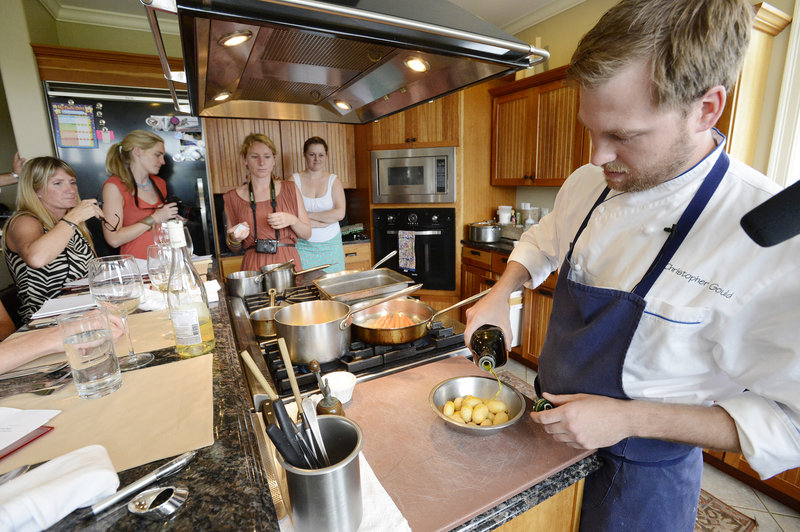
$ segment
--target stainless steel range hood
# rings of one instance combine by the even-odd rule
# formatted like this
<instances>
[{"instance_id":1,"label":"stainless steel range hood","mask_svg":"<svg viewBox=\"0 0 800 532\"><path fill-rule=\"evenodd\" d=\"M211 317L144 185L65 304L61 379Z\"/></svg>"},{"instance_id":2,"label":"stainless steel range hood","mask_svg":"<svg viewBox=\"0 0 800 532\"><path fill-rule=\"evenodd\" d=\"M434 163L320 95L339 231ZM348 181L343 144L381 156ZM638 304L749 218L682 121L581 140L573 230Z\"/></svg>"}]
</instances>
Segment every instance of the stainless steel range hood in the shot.
<instances>
[{"instance_id":1,"label":"stainless steel range hood","mask_svg":"<svg viewBox=\"0 0 800 532\"><path fill-rule=\"evenodd\" d=\"M327 2L312 0L143 0L172 94L175 81L188 83L190 107L180 109L199 116L280 119L356 123L365 123L449 93L472 84L529 67L548 58L548 52L533 48L445 0L342 0ZM155 11L178 13L185 72L170 72ZM239 46L224 46L222 41L233 34L249 38ZM406 64L414 58L428 70L417 73Z\"/></svg>"}]
</instances>

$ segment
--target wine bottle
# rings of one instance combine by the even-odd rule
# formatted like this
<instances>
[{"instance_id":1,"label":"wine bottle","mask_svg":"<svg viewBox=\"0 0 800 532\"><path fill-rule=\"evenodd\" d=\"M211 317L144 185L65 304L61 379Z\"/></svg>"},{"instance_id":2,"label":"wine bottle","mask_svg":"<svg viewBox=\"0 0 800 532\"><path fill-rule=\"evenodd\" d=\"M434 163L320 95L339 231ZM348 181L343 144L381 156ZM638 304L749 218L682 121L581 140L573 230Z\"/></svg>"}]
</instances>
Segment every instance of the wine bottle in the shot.
<instances>
[{"instance_id":1,"label":"wine bottle","mask_svg":"<svg viewBox=\"0 0 800 532\"><path fill-rule=\"evenodd\" d=\"M172 220L167 223L172 257L167 292L170 316L175 334L177 351L182 358L189 358L207 353L215 347L215 340L206 291L202 280L191 262L186 244L182 221Z\"/></svg>"},{"instance_id":2,"label":"wine bottle","mask_svg":"<svg viewBox=\"0 0 800 532\"><path fill-rule=\"evenodd\" d=\"M478 366L487 371L491 371L495 368L504 365L507 361L507 355L505 344L504 336L501 329L494 325L486 324L474 331L470 340L470 347L476 359Z\"/></svg>"}]
</instances>

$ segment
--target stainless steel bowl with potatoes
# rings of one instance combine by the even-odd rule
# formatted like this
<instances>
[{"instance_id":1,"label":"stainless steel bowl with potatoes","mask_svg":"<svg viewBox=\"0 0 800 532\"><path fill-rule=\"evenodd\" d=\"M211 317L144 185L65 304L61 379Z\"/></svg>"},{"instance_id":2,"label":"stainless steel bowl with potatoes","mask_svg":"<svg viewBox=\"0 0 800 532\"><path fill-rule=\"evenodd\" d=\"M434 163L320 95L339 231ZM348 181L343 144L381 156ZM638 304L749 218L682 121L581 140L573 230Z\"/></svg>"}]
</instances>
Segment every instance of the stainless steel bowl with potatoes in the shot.
<instances>
[{"instance_id":1,"label":"stainless steel bowl with potatoes","mask_svg":"<svg viewBox=\"0 0 800 532\"><path fill-rule=\"evenodd\" d=\"M511 386L503 383L498 395L498 382L495 378L478 376L466 376L452 378L441 382L432 389L429 396L429 403L438 416L451 428L460 432L477 435L494 434L516 423L524 414L526 401L523 395ZM451 407L453 412L449 415ZM447 415L443 410L447 409Z\"/></svg>"}]
</instances>

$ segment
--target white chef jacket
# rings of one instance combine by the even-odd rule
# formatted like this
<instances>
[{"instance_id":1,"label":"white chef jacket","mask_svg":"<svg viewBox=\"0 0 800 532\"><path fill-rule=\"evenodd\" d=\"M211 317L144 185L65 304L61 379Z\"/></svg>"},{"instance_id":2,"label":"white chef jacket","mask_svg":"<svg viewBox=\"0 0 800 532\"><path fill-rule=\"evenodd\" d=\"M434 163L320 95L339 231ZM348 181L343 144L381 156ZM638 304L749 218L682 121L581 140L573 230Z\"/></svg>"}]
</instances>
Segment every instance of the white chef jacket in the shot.
<instances>
[{"instance_id":1,"label":"white chef jacket","mask_svg":"<svg viewBox=\"0 0 800 532\"><path fill-rule=\"evenodd\" d=\"M707 405L719 404L735 419L742 450L750 465L765 479L800 464L800 236L769 248L758 247L739 226L741 216L779 191L780 186L731 156L730 168L689 234L645 298L646 307L624 361L622 379L623 389L630 398L671 403ZM572 279L582 284L631 292L644 275L669 234L663 230L675 224L723 149L725 138L717 134L719 144L715 151L684 174L645 191L628 193L613 191L595 210L575 246L572 258ZM523 234L510 259L527 267L535 287L560 266L582 221L606 185L601 167L586 165L573 172L558 193L553 211Z\"/></svg>"}]
</instances>

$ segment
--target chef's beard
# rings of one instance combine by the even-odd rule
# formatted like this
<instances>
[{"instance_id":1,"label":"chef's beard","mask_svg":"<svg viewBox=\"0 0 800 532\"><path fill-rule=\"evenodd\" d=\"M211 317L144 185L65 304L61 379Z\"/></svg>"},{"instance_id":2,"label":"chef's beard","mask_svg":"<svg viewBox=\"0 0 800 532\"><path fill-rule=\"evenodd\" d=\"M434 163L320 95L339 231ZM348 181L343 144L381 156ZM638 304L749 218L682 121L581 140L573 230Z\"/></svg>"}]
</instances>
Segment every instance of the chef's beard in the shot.
<instances>
[{"instance_id":1,"label":"chef's beard","mask_svg":"<svg viewBox=\"0 0 800 532\"><path fill-rule=\"evenodd\" d=\"M689 135L683 130L676 137L671 147L663 151L663 156L640 168L633 169L616 161L602 165L603 169L612 172L624 173L625 177L620 180L610 180L606 177L607 186L613 190L623 192L633 192L647 190L677 176L687 168L687 163L691 158L694 150Z\"/></svg>"}]
</instances>

